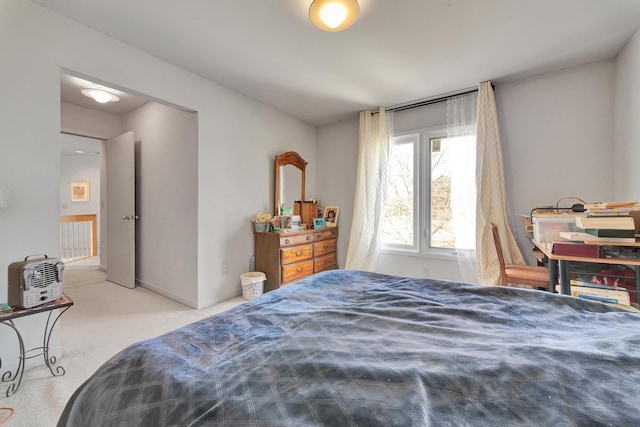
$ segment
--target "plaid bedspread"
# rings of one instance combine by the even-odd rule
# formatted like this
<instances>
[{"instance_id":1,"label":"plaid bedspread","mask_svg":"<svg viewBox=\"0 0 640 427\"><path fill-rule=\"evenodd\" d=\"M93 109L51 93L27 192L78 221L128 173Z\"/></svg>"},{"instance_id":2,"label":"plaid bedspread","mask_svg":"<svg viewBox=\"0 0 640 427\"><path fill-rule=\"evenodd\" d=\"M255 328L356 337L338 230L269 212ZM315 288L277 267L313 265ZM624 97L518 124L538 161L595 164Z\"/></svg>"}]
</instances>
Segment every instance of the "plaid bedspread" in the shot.
<instances>
[{"instance_id":1,"label":"plaid bedspread","mask_svg":"<svg viewBox=\"0 0 640 427\"><path fill-rule=\"evenodd\" d=\"M165 335L130 346L107 362L72 396L58 426L426 426L543 425L547 426L640 425L640 314L566 296L519 289L483 286L342 270L321 273Z\"/></svg>"}]
</instances>

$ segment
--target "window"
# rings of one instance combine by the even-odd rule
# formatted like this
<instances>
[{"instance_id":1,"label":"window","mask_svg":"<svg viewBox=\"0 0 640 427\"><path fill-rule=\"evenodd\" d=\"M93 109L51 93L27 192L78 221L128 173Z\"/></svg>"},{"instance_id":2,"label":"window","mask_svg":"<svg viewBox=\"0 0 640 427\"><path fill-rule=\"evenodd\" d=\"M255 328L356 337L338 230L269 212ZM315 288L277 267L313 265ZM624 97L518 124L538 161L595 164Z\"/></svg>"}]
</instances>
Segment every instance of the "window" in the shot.
<instances>
[{"instance_id":1,"label":"window","mask_svg":"<svg viewBox=\"0 0 640 427\"><path fill-rule=\"evenodd\" d=\"M383 235L384 249L429 254L451 253L456 249L475 249L475 137L447 138L445 129L434 129L392 137L390 144L389 182L387 189Z\"/></svg>"}]
</instances>

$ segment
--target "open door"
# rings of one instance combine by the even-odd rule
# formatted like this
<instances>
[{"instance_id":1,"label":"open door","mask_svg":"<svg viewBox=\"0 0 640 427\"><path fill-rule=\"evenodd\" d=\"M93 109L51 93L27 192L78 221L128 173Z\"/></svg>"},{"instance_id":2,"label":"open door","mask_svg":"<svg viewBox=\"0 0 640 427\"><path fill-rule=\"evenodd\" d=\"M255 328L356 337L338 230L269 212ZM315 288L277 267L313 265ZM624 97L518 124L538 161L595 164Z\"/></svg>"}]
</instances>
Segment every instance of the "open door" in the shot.
<instances>
[{"instance_id":1,"label":"open door","mask_svg":"<svg viewBox=\"0 0 640 427\"><path fill-rule=\"evenodd\" d=\"M107 280L129 288L135 288L135 222L137 218L135 214L135 177L134 136L133 132L128 132L119 136L106 140L106 148L107 228Z\"/></svg>"}]
</instances>

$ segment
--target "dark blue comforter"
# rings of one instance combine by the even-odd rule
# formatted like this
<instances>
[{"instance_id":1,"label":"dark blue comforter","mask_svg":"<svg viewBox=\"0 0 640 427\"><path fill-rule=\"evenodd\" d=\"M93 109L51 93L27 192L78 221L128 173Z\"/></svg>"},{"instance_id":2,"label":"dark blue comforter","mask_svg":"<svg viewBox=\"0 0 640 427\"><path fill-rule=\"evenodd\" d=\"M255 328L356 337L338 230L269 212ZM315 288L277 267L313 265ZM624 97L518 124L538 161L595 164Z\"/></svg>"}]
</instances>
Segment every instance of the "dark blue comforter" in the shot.
<instances>
[{"instance_id":1,"label":"dark blue comforter","mask_svg":"<svg viewBox=\"0 0 640 427\"><path fill-rule=\"evenodd\" d=\"M170 333L131 346L109 360L72 396L58 425L63 426L286 426L439 426L528 425L545 426L640 425L640 315L593 302L544 292L500 287L491 287L343 270L337 270L316 275Z\"/></svg>"}]
</instances>

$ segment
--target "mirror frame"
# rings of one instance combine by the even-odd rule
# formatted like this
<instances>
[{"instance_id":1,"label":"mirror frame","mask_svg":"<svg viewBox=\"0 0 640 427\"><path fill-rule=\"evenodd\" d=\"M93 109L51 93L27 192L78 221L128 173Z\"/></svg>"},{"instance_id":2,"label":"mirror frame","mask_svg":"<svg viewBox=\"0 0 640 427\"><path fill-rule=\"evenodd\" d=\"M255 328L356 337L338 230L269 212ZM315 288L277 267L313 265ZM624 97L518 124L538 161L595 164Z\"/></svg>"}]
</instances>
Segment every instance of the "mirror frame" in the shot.
<instances>
[{"instance_id":1,"label":"mirror frame","mask_svg":"<svg viewBox=\"0 0 640 427\"><path fill-rule=\"evenodd\" d=\"M274 181L274 216L279 215L279 210L280 202L279 198L280 190L280 166L292 165L301 170L301 201L304 202L305 198L305 172L307 163L296 151L290 151L275 156ZM304 218L301 217L301 222L304 222Z\"/></svg>"}]
</instances>

